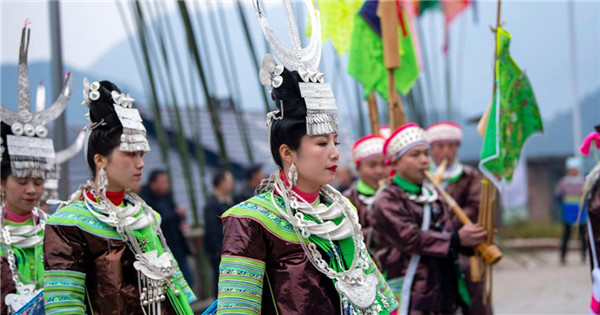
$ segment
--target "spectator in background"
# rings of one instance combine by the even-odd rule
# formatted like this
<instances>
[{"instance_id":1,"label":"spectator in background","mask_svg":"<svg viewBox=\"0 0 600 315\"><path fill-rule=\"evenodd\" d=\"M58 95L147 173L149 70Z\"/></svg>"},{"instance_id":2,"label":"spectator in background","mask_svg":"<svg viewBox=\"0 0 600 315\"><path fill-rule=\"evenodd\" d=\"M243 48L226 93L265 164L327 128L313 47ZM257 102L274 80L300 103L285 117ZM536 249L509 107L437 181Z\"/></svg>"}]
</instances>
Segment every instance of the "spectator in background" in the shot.
<instances>
[{"instance_id":1,"label":"spectator in background","mask_svg":"<svg viewBox=\"0 0 600 315\"><path fill-rule=\"evenodd\" d=\"M214 175L212 181L214 189L212 194L207 201L204 209L205 231L205 237L204 242L206 254L211 264L213 273L213 292L217 297L217 287L219 274L218 270L220 265L223 237L223 225L220 217L224 212L234 205L233 198L234 179L230 171L221 170Z\"/></svg>"},{"instance_id":2,"label":"spectator in background","mask_svg":"<svg viewBox=\"0 0 600 315\"><path fill-rule=\"evenodd\" d=\"M566 161L567 174L559 180L555 189L555 196L560 202L562 209L562 218L564 227L560 253L560 260L563 266L566 262L567 247L571 232L571 227L576 224L579 212L579 204L583 190L584 182L584 178L582 174L583 162L582 157L569 157ZM587 248L586 243L586 230L584 225L587 221L587 214L584 210L579 221L579 233L581 240L581 256L582 262L584 262Z\"/></svg>"},{"instance_id":3,"label":"spectator in background","mask_svg":"<svg viewBox=\"0 0 600 315\"><path fill-rule=\"evenodd\" d=\"M265 177L265 174L262 168L262 165L258 164L250 167L246 170L247 182L243 188L235 198L235 203L242 202L254 196L256 188L257 188Z\"/></svg>"},{"instance_id":4,"label":"spectator in background","mask_svg":"<svg viewBox=\"0 0 600 315\"><path fill-rule=\"evenodd\" d=\"M351 186L355 179L352 170L349 166L343 165L337 169L337 171L335 177L335 185L338 191L342 192L346 190Z\"/></svg>"},{"instance_id":5,"label":"spectator in background","mask_svg":"<svg viewBox=\"0 0 600 315\"><path fill-rule=\"evenodd\" d=\"M170 183L168 175L164 170L155 169L151 171L147 185L143 186L141 190L140 195L144 201L161 215L161 227L168 246L179 265L184 277L191 288L193 284L193 278L187 260L187 256L191 253L183 233L190 228L186 221L187 210L183 207L176 205L174 198L170 189Z\"/></svg>"}]
</instances>

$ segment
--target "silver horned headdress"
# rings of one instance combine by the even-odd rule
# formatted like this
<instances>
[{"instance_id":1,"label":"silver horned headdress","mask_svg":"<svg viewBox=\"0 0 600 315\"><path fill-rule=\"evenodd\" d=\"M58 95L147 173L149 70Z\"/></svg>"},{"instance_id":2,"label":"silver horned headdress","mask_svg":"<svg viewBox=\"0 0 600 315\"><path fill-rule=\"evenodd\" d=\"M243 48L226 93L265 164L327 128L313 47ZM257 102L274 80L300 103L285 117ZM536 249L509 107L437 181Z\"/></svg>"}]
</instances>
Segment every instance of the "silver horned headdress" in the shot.
<instances>
[{"instance_id":1,"label":"silver horned headdress","mask_svg":"<svg viewBox=\"0 0 600 315\"><path fill-rule=\"evenodd\" d=\"M71 74L67 74L65 83L59 96L51 106L45 109L34 112L31 109L31 100L28 73L27 58L30 34L28 27L28 21L22 29L22 34L19 53L18 72L18 101L17 112L13 112L0 104L0 116L3 122L10 126L13 135L7 135L6 147L11 161L11 173L17 177L25 177L44 178L54 165L55 154L52 139L45 138L49 130L44 126L59 117L66 107L72 91L72 81Z\"/></svg>"},{"instance_id":2,"label":"silver horned headdress","mask_svg":"<svg viewBox=\"0 0 600 315\"><path fill-rule=\"evenodd\" d=\"M304 82L299 82L300 93L306 104L307 111L306 124L308 135L323 135L337 132L337 105L330 84L323 82L324 74L317 70L321 56L321 26L318 8L309 0L304 0L311 20L312 34L308 47L302 47L290 0L282 0L289 34L292 39L292 46L284 45L275 34L269 23L261 0L254 0L253 3L261 28L273 54L279 59L282 64L276 64L275 59L269 53L264 57L259 75L260 82L264 85L276 88L280 87L283 81L281 74L284 67L290 71L297 71ZM267 117L269 128L276 115L270 113ZM281 118L284 113L277 113Z\"/></svg>"},{"instance_id":3,"label":"silver horned headdress","mask_svg":"<svg viewBox=\"0 0 600 315\"><path fill-rule=\"evenodd\" d=\"M123 128L121 136L121 141L119 149L126 152L135 152L139 151L148 152L151 150L146 136L147 132L143 124L143 120L137 108L133 108L134 99L127 94L115 91L111 91L111 96L115 111ZM91 102L96 101L100 98L100 83L96 81L90 83L87 78L84 78L83 85L83 92L84 100L82 106L90 107ZM102 118L99 122L93 122L85 128L91 130L106 124ZM91 120L88 111L87 118Z\"/></svg>"}]
</instances>

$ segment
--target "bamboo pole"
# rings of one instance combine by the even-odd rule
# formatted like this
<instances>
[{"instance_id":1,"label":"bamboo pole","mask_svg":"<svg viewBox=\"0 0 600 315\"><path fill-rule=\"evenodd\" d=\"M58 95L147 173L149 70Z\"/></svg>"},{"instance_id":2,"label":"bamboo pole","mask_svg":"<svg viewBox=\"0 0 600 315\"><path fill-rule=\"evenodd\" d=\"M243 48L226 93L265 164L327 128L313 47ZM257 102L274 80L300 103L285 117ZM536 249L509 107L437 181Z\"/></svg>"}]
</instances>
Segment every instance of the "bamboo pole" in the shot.
<instances>
[{"instance_id":1,"label":"bamboo pole","mask_svg":"<svg viewBox=\"0 0 600 315\"><path fill-rule=\"evenodd\" d=\"M255 73L258 74L260 69L259 64L260 62L258 57L257 57L253 42L250 34L248 25L241 2L240 0L236 1L238 14L240 18L242 24L247 45L251 55L252 62L251 62L254 67ZM260 84L259 80L253 80L256 81L260 90L264 105L265 110L265 114L269 112L270 108L265 88ZM266 46L266 39L265 44ZM267 50L268 52L268 45Z\"/></svg>"},{"instance_id":2,"label":"bamboo pole","mask_svg":"<svg viewBox=\"0 0 600 315\"><path fill-rule=\"evenodd\" d=\"M250 164L254 164L255 162L248 130L247 123L243 116L243 112L240 107L240 96L241 88L238 80L241 76L235 73L234 65L235 59L233 55L233 48L231 44L228 29L228 24L218 1L215 6L219 16L219 23L222 35L224 46L219 44L220 50L220 55L225 57L224 50L226 54L229 62L223 62L224 66L228 65L229 72L230 82L231 89L230 92L234 100L232 104L240 136L243 142L246 155ZM212 19L215 15L210 14L211 19L215 25L217 23L216 18ZM217 37L215 37L216 42L220 42ZM215 29L214 24L213 29Z\"/></svg>"},{"instance_id":3,"label":"bamboo pole","mask_svg":"<svg viewBox=\"0 0 600 315\"><path fill-rule=\"evenodd\" d=\"M196 68L202 83L202 88L210 115L210 120L216 137L219 150L220 161L226 170L231 170L231 166L228 157L222 132L222 128L218 114L218 107L217 109L214 103L214 99L210 95L206 78L204 74L204 70L195 36L187 6L184 1L178 1L177 3L184 27L186 31L187 42L194 59Z\"/></svg>"},{"instance_id":4,"label":"bamboo pole","mask_svg":"<svg viewBox=\"0 0 600 315\"><path fill-rule=\"evenodd\" d=\"M194 145L194 153L200 172L200 186L203 200L206 200L208 196L205 178L205 163L204 152L199 144L201 129L199 128L191 128L191 126L199 126L198 124L194 123L191 109L194 104L199 104L198 98L196 94L196 89L191 87L195 85L193 83L193 75L190 76L189 81L185 78L185 72L177 48L174 41L171 41L167 46L171 47L172 54L180 81L183 86L182 88L186 96L187 105L185 106L189 125L192 130L192 137ZM167 34L166 39L175 39L169 18L164 18L164 27ZM155 2L156 8L159 13L161 11L166 12L166 6L164 2ZM194 217L194 225L196 228L199 224L199 218ZM190 69L188 73L193 74L193 73ZM162 8L157 7L162 4Z\"/></svg>"},{"instance_id":5,"label":"bamboo pole","mask_svg":"<svg viewBox=\"0 0 600 315\"><path fill-rule=\"evenodd\" d=\"M170 179L171 177L170 166L168 154L168 143L165 135L166 135L160 114L159 101L156 84L154 80L154 73L152 69L150 58L147 47L148 47L145 34L145 26L136 15L136 22L139 41L143 59L150 87L151 102L151 106L154 118L153 120L153 124L156 136L159 143L159 148L163 162Z\"/></svg>"},{"instance_id":6,"label":"bamboo pole","mask_svg":"<svg viewBox=\"0 0 600 315\"><path fill-rule=\"evenodd\" d=\"M398 41L398 9L396 1L380 1L377 10L377 14L380 18L381 25L384 56L384 61L388 74L388 100L389 122L391 130L393 130L407 123L401 100L396 89L395 76L395 69L400 68L400 61Z\"/></svg>"},{"instance_id":7,"label":"bamboo pole","mask_svg":"<svg viewBox=\"0 0 600 315\"><path fill-rule=\"evenodd\" d=\"M194 189L195 185L193 180L189 158L188 146L185 137L181 115L173 81L168 78L176 76L170 64L166 48L165 41L165 37L162 30L164 27L162 23L163 18L158 17L157 22L153 23L156 29L155 32L149 31L150 42L153 42L152 37L154 37L154 44L156 47L156 53L162 57L162 76L160 76L160 81L164 92L170 96L171 106L173 112L172 126L175 127L175 135L178 152L191 211L195 225L199 224L198 212L196 200L196 195ZM161 69L161 59L156 55L156 62ZM148 3L147 9L151 13L148 15L152 16L152 5ZM140 17L143 21L142 11L140 9ZM141 8L138 0L136 4ZM174 46L173 42L170 46Z\"/></svg>"},{"instance_id":8,"label":"bamboo pole","mask_svg":"<svg viewBox=\"0 0 600 315\"><path fill-rule=\"evenodd\" d=\"M370 122L371 132L371 134L376 135L380 134L380 126L379 115L376 96L374 91L369 94L368 101L368 110Z\"/></svg>"}]
</instances>

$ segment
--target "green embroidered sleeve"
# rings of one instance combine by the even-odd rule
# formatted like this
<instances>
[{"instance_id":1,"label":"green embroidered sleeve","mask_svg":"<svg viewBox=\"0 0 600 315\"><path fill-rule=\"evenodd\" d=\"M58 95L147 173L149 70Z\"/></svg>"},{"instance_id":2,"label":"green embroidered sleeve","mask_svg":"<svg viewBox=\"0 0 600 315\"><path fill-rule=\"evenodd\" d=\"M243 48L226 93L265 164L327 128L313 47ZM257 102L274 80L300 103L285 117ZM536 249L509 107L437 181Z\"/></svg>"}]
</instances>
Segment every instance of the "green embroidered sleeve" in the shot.
<instances>
[{"instance_id":1,"label":"green embroidered sleeve","mask_svg":"<svg viewBox=\"0 0 600 315\"><path fill-rule=\"evenodd\" d=\"M229 314L233 313L240 314L260 314L261 310L263 283L263 279L265 271L265 263L261 261L245 257L237 256L229 256L223 255L219 270L220 275L219 280L218 293L218 307L217 314Z\"/></svg>"},{"instance_id":2,"label":"green embroidered sleeve","mask_svg":"<svg viewBox=\"0 0 600 315\"><path fill-rule=\"evenodd\" d=\"M47 315L56 314L86 314L85 299L85 280L86 274L69 270L46 270L44 273L44 287L45 311Z\"/></svg>"},{"instance_id":3,"label":"green embroidered sleeve","mask_svg":"<svg viewBox=\"0 0 600 315\"><path fill-rule=\"evenodd\" d=\"M387 303L389 307L388 308L389 313L391 313L399 307L398 301L396 300L395 296L387 282L384 277L378 269L374 263L372 259L370 261L370 265L367 271L368 274L375 272L377 276L378 280L377 288L382 295L384 296Z\"/></svg>"}]
</instances>

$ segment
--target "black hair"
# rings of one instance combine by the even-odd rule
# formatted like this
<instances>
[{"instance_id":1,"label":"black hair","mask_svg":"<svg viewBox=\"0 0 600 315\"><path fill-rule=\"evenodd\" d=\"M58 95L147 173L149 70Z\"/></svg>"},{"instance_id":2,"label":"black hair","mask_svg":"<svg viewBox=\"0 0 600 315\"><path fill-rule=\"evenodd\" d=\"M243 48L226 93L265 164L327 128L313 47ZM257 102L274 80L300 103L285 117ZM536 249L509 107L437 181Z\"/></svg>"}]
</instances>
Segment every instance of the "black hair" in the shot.
<instances>
[{"instance_id":1,"label":"black hair","mask_svg":"<svg viewBox=\"0 0 600 315\"><path fill-rule=\"evenodd\" d=\"M292 150L296 150L300 147L301 138L307 133L306 126L306 116L307 112L305 100L301 97L298 83L303 82L297 71L289 71L285 68L282 74L283 82L281 86L273 89L271 95L277 107L283 115L283 119L275 119L272 123L270 133L270 147L272 156L276 164L283 169L283 165L279 150L280 146L285 144Z\"/></svg>"},{"instance_id":2,"label":"black hair","mask_svg":"<svg viewBox=\"0 0 600 315\"><path fill-rule=\"evenodd\" d=\"M213 175L212 180L213 188L217 188L225 179L227 174L230 174L230 172L226 170L219 170Z\"/></svg>"},{"instance_id":3,"label":"black hair","mask_svg":"<svg viewBox=\"0 0 600 315\"><path fill-rule=\"evenodd\" d=\"M114 101L111 94L112 90L121 93L120 89L114 84L108 81L101 81L99 90L100 96L97 100L89 102L89 117L92 123L100 124L92 130L89 137L87 147L87 162L93 177L95 177L96 171L96 166L94 160L95 153L103 156L109 156L116 147L120 145L121 141L120 139L123 129L122 125L114 108Z\"/></svg>"},{"instance_id":4,"label":"black hair","mask_svg":"<svg viewBox=\"0 0 600 315\"><path fill-rule=\"evenodd\" d=\"M150 184L156 181L159 176L164 174L165 176L167 173L165 170L161 169L155 169L151 171L148 179L148 183Z\"/></svg>"},{"instance_id":5,"label":"black hair","mask_svg":"<svg viewBox=\"0 0 600 315\"><path fill-rule=\"evenodd\" d=\"M8 153L7 144L7 135L12 133L11 127L4 122L0 122L0 134L2 141L3 152L2 153L0 167L0 180L5 181L8 177L8 176L12 174L10 157Z\"/></svg>"}]
</instances>

